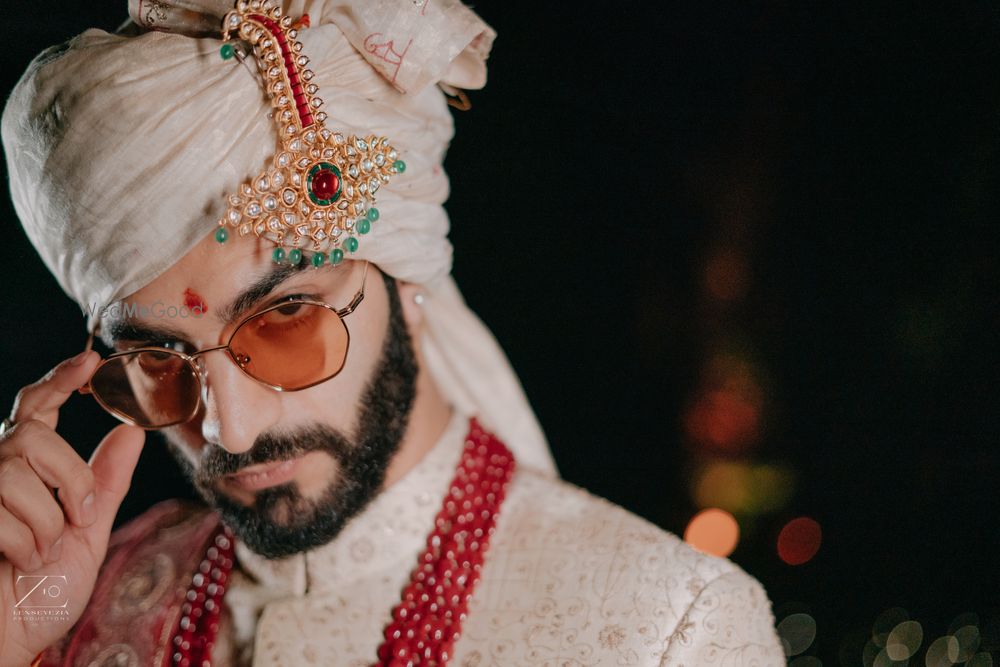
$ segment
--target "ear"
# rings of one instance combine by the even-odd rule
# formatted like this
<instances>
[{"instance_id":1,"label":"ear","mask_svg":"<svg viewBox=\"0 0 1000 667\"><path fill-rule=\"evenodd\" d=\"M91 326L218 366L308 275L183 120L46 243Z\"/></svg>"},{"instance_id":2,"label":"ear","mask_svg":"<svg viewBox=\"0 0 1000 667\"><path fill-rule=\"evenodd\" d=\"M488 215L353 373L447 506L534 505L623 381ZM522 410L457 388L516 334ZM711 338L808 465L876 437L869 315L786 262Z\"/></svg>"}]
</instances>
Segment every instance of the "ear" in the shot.
<instances>
[{"instance_id":1,"label":"ear","mask_svg":"<svg viewBox=\"0 0 1000 667\"><path fill-rule=\"evenodd\" d=\"M419 284L401 281L397 281L398 291L405 321L411 337L415 340L420 340L424 325L424 312L418 301L418 295L423 296L424 288Z\"/></svg>"}]
</instances>

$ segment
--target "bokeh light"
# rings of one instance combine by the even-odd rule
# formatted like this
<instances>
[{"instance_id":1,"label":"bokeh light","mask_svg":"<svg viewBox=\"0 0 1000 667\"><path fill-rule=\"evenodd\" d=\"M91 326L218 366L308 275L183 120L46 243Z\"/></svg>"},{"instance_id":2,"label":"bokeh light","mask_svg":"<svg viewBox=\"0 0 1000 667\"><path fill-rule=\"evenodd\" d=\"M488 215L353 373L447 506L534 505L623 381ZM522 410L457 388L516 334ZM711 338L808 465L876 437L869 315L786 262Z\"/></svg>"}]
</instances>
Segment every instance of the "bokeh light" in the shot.
<instances>
[{"instance_id":1,"label":"bokeh light","mask_svg":"<svg viewBox=\"0 0 1000 667\"><path fill-rule=\"evenodd\" d=\"M956 662L965 662L971 659L975 655L979 648L981 639L978 627L971 625L966 625L954 631L953 635L958 643L959 648Z\"/></svg>"},{"instance_id":2,"label":"bokeh light","mask_svg":"<svg viewBox=\"0 0 1000 667\"><path fill-rule=\"evenodd\" d=\"M923 640L923 628L919 622L910 620L898 624L889 634L886 641L885 649L887 657L894 662L906 661L916 654Z\"/></svg>"},{"instance_id":3,"label":"bokeh light","mask_svg":"<svg viewBox=\"0 0 1000 667\"><path fill-rule=\"evenodd\" d=\"M755 465L726 461L712 461L703 467L694 475L692 489L693 500L700 508L717 507L738 515L757 516L777 511L787 506L794 492L794 473L787 467L776 465Z\"/></svg>"},{"instance_id":4,"label":"bokeh light","mask_svg":"<svg viewBox=\"0 0 1000 667\"><path fill-rule=\"evenodd\" d=\"M929 646L925 658L925 663L927 667L949 667L958 661L959 653L959 642L954 636L948 635L937 639Z\"/></svg>"},{"instance_id":5,"label":"bokeh light","mask_svg":"<svg viewBox=\"0 0 1000 667\"><path fill-rule=\"evenodd\" d=\"M735 548L739 540L739 526L733 515L719 508L709 508L698 513L691 519L684 533L684 540L697 549L708 554L724 557L729 556Z\"/></svg>"},{"instance_id":6,"label":"bokeh light","mask_svg":"<svg viewBox=\"0 0 1000 667\"><path fill-rule=\"evenodd\" d=\"M975 655L966 663L966 667L993 667L994 663L993 659L990 653L981 652Z\"/></svg>"},{"instance_id":7,"label":"bokeh light","mask_svg":"<svg viewBox=\"0 0 1000 667\"><path fill-rule=\"evenodd\" d=\"M740 454L758 444L761 436L764 396L759 378L760 372L749 360L737 354L718 354L707 363L694 398L684 415L685 430L689 438L699 447L728 454Z\"/></svg>"},{"instance_id":8,"label":"bokeh light","mask_svg":"<svg viewBox=\"0 0 1000 667\"><path fill-rule=\"evenodd\" d=\"M978 651L982 642L982 637L980 629L980 617L975 613L969 612L958 615L949 625L947 634L955 637L959 645L959 653L957 662L965 662L971 660Z\"/></svg>"},{"instance_id":9,"label":"bokeh light","mask_svg":"<svg viewBox=\"0 0 1000 667\"><path fill-rule=\"evenodd\" d=\"M809 649L815 639L817 631L817 624L813 617L805 613L795 613L784 618L776 627L787 657L795 656L804 652Z\"/></svg>"},{"instance_id":10,"label":"bokeh light","mask_svg":"<svg viewBox=\"0 0 1000 667\"><path fill-rule=\"evenodd\" d=\"M909 663L907 661L895 662L890 658L886 649L882 648L875 658L872 664L872 667L895 667L898 665L905 665Z\"/></svg>"},{"instance_id":11,"label":"bokeh light","mask_svg":"<svg viewBox=\"0 0 1000 667\"><path fill-rule=\"evenodd\" d=\"M890 633L898 626L904 622L910 620L909 614L906 610L899 607L893 607L882 612L876 619L873 625L872 634L872 639L875 645L881 648L886 646Z\"/></svg>"},{"instance_id":12,"label":"bokeh light","mask_svg":"<svg viewBox=\"0 0 1000 667\"><path fill-rule=\"evenodd\" d=\"M822 538L822 532L819 523L809 517L802 517L791 520L783 527L778 536L777 546L779 557L786 563L790 565L801 565L812 559L819 550Z\"/></svg>"}]
</instances>

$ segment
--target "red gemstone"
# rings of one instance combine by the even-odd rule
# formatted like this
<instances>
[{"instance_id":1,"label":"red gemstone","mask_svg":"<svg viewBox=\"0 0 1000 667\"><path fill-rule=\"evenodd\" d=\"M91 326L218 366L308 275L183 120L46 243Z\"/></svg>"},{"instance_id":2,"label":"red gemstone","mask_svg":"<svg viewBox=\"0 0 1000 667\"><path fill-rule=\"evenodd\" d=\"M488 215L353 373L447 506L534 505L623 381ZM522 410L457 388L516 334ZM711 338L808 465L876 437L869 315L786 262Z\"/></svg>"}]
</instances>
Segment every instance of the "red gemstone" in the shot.
<instances>
[{"instance_id":1,"label":"red gemstone","mask_svg":"<svg viewBox=\"0 0 1000 667\"><path fill-rule=\"evenodd\" d=\"M328 200L335 196L340 188L340 179L337 174L328 169L322 169L313 176L312 183L312 190L316 197L322 200Z\"/></svg>"}]
</instances>

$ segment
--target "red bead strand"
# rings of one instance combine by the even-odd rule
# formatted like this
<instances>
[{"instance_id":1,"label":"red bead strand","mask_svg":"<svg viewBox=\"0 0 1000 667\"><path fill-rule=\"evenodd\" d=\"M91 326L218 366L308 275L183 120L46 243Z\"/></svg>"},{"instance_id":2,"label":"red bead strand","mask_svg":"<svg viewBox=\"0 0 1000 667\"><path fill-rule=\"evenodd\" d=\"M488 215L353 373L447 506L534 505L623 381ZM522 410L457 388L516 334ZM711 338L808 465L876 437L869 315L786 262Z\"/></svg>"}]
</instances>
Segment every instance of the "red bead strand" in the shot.
<instances>
[{"instance_id":1,"label":"red bead strand","mask_svg":"<svg viewBox=\"0 0 1000 667\"><path fill-rule=\"evenodd\" d=\"M211 667L211 652L217 637L223 597L234 562L234 546L232 532L223 525L215 534L197 571L193 576L181 608L182 615L174 634L170 648L172 652L172 664L181 667Z\"/></svg>"},{"instance_id":2,"label":"red bead strand","mask_svg":"<svg viewBox=\"0 0 1000 667\"><path fill-rule=\"evenodd\" d=\"M479 579L484 559L506 489L515 469L515 460L507 448L473 419L459 465L424 551L420 555L409 583L403 591L402 600L392 611L392 620L384 630L384 641L377 651L379 661L375 665L389 667L440 667L450 660L476 584Z\"/></svg>"},{"instance_id":3,"label":"red bead strand","mask_svg":"<svg viewBox=\"0 0 1000 667\"><path fill-rule=\"evenodd\" d=\"M450 660L475 587L479 579L490 538L494 533L499 510L516 465L513 455L496 437L483 429L475 419L471 419L461 458L430 535L398 604L392 609L390 622L384 630L384 639L377 651L376 667L443 667ZM223 597L234 562L233 535L227 527L220 526L188 588L181 610L182 616L172 638L172 664L181 667L211 667L211 655L218 633Z\"/></svg>"}]
</instances>

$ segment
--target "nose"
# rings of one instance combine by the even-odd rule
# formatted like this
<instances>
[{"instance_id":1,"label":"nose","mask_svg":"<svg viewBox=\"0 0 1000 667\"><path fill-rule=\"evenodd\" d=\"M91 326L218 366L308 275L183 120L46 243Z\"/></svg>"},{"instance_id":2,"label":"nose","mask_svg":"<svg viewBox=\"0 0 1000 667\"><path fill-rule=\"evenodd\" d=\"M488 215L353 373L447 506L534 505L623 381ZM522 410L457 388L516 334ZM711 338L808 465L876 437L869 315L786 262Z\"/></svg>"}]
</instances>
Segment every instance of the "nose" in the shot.
<instances>
[{"instance_id":1,"label":"nose","mask_svg":"<svg viewBox=\"0 0 1000 667\"><path fill-rule=\"evenodd\" d=\"M242 372L233 362L226 351L222 350L200 357L205 373L206 390L203 396L205 412L201 424L202 436L206 442L216 443L232 454L242 453L250 449L258 435L276 425L280 414L280 393L257 382Z\"/></svg>"}]
</instances>

